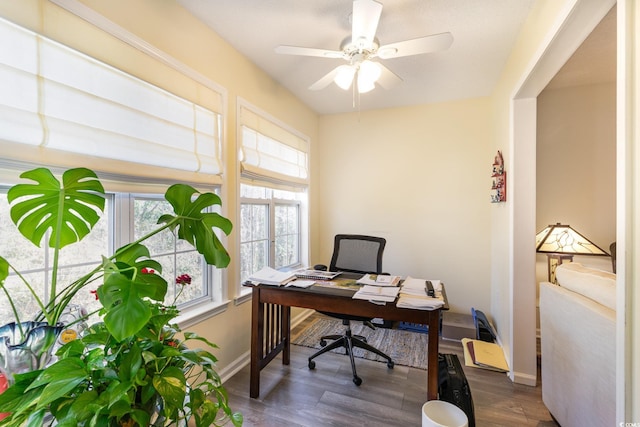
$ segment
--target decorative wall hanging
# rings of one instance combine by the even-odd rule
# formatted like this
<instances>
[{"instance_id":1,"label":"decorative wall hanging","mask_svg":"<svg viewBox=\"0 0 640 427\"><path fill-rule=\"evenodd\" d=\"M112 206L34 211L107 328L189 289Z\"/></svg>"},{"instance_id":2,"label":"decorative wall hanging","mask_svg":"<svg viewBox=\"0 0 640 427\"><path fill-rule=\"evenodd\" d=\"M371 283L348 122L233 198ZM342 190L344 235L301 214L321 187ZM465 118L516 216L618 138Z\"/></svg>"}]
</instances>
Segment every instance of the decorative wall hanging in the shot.
<instances>
[{"instance_id":1,"label":"decorative wall hanging","mask_svg":"<svg viewBox=\"0 0 640 427\"><path fill-rule=\"evenodd\" d=\"M504 163L502 153L498 150L497 154L495 157L494 162L492 168L492 187L491 202L493 203L506 202L506 172L504 168Z\"/></svg>"}]
</instances>

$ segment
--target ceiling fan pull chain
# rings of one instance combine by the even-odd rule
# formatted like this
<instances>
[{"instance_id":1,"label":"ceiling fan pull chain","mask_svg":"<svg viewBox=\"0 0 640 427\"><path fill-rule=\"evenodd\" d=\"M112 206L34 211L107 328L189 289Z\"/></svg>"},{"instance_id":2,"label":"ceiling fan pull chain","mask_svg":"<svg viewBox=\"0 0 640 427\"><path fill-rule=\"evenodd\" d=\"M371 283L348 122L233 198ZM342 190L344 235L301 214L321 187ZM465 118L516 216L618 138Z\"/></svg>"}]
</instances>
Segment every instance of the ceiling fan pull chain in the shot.
<instances>
[{"instance_id":1,"label":"ceiling fan pull chain","mask_svg":"<svg viewBox=\"0 0 640 427\"><path fill-rule=\"evenodd\" d=\"M352 89L352 108L355 108L356 106L356 87L355 83L352 83L351 87Z\"/></svg>"}]
</instances>

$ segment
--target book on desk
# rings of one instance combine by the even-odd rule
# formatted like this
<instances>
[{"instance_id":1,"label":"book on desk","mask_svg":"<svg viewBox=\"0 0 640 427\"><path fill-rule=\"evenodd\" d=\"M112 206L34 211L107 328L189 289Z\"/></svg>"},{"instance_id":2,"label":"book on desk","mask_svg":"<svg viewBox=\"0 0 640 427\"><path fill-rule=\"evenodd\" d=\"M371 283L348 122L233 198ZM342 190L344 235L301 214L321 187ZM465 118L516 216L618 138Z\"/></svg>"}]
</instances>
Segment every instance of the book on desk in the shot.
<instances>
[{"instance_id":1,"label":"book on desk","mask_svg":"<svg viewBox=\"0 0 640 427\"><path fill-rule=\"evenodd\" d=\"M299 279L318 280L331 280L341 274L340 272L336 272L320 270L306 269L298 270L294 272L295 276Z\"/></svg>"},{"instance_id":2,"label":"book on desk","mask_svg":"<svg viewBox=\"0 0 640 427\"><path fill-rule=\"evenodd\" d=\"M254 284L261 284L279 286L283 286L297 278L293 272L285 272L279 271L270 267L265 267L254 273L247 279Z\"/></svg>"},{"instance_id":3,"label":"book on desk","mask_svg":"<svg viewBox=\"0 0 640 427\"><path fill-rule=\"evenodd\" d=\"M323 271L308 269L304 269L292 271L281 271L268 267L264 267L250 276L248 280L254 284L261 284L279 286L291 285L301 287L309 287L316 281L329 281L334 279L342 273L340 272ZM300 281L299 285L294 283Z\"/></svg>"}]
</instances>

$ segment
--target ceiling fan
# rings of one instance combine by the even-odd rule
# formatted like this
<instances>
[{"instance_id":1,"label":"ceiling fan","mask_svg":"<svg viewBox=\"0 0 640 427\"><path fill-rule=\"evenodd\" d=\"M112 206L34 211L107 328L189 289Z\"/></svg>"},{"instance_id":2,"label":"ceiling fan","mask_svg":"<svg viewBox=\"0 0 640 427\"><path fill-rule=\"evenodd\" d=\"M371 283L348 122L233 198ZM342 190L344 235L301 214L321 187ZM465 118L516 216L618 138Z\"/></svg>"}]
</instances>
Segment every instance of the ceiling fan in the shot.
<instances>
[{"instance_id":1,"label":"ceiling fan","mask_svg":"<svg viewBox=\"0 0 640 427\"><path fill-rule=\"evenodd\" d=\"M352 34L341 43L340 50L328 50L315 48L281 45L275 49L276 53L283 54L321 57L337 59L341 58L349 62L335 68L310 86L310 90L320 90L334 82L341 88L347 91L355 80L358 93L365 93L373 89L377 83L386 89L391 88L403 80L381 63L372 61L375 57L383 60L401 57L434 52L448 49L454 40L450 32L441 33L393 43L381 46L375 37L383 5L375 0L353 0L352 25Z\"/></svg>"}]
</instances>

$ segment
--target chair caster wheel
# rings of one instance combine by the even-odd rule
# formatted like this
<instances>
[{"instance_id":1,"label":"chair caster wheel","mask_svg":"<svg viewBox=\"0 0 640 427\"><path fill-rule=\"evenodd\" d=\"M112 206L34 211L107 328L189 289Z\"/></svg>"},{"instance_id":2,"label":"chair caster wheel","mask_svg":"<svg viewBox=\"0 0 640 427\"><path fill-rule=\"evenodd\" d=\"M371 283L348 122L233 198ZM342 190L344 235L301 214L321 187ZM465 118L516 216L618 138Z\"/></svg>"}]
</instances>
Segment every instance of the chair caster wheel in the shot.
<instances>
[{"instance_id":1,"label":"chair caster wheel","mask_svg":"<svg viewBox=\"0 0 640 427\"><path fill-rule=\"evenodd\" d=\"M354 376L353 381L353 382L356 386L360 386L362 383L362 379L360 377Z\"/></svg>"},{"instance_id":2,"label":"chair caster wheel","mask_svg":"<svg viewBox=\"0 0 640 427\"><path fill-rule=\"evenodd\" d=\"M314 369L316 365L315 361L311 360L309 360L308 364L308 368L313 370Z\"/></svg>"},{"instance_id":3,"label":"chair caster wheel","mask_svg":"<svg viewBox=\"0 0 640 427\"><path fill-rule=\"evenodd\" d=\"M324 347L328 344L327 343L325 340L321 340L320 343L321 346Z\"/></svg>"},{"instance_id":4,"label":"chair caster wheel","mask_svg":"<svg viewBox=\"0 0 640 427\"><path fill-rule=\"evenodd\" d=\"M388 361L387 364L387 366L389 369L393 369L395 365L396 364L392 361Z\"/></svg>"}]
</instances>

